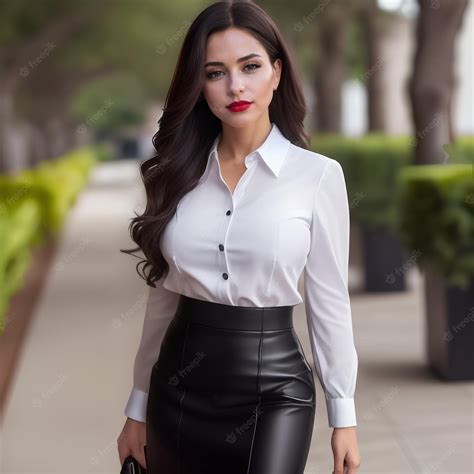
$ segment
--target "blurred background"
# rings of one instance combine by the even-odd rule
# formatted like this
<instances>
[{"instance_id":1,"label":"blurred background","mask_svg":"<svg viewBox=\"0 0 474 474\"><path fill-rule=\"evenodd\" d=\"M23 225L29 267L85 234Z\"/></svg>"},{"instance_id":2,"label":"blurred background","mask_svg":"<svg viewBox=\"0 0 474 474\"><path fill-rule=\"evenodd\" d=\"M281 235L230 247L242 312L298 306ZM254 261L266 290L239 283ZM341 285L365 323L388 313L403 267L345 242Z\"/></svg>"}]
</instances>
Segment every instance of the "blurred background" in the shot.
<instances>
[{"instance_id":1,"label":"blurred background","mask_svg":"<svg viewBox=\"0 0 474 474\"><path fill-rule=\"evenodd\" d=\"M123 412L132 384L133 362L142 328L147 288L134 269L137 262L118 250L133 246L128 231L129 220L144 209L145 197L138 165L154 154L152 142L183 39L194 17L213 2L182 0L167 2L148 0L0 0L0 473L114 473L120 470L116 443L126 417ZM351 212L350 285L355 342L359 358L356 404L362 473L474 473L474 115L473 82L474 8L471 0L274 0L258 2L278 24L301 72L308 109L305 125L311 136L311 150L338 160L344 169ZM306 473L332 472L333 462L324 396L317 381L317 415ZM295 308L295 327L312 364L303 305Z\"/></svg>"}]
</instances>

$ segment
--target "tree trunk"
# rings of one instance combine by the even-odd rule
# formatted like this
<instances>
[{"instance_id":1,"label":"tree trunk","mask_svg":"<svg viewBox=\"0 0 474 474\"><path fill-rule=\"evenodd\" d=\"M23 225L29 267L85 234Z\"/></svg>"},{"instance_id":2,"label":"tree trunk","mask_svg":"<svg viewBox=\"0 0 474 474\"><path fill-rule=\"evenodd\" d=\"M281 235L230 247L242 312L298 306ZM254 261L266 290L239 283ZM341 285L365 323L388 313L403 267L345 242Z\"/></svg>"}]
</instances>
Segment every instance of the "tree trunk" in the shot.
<instances>
[{"instance_id":1,"label":"tree trunk","mask_svg":"<svg viewBox=\"0 0 474 474\"><path fill-rule=\"evenodd\" d=\"M27 154L28 162L28 167L34 167L44 160L44 156L46 155L46 146L44 134L41 129L41 124L29 120L28 125L28 132L26 137L25 137L28 143L28 150Z\"/></svg>"},{"instance_id":2,"label":"tree trunk","mask_svg":"<svg viewBox=\"0 0 474 474\"><path fill-rule=\"evenodd\" d=\"M12 74L0 76L0 173L5 174L11 174L13 167L11 162L12 158L10 153L9 144L9 131L13 121L14 103L13 92L15 80Z\"/></svg>"},{"instance_id":3,"label":"tree trunk","mask_svg":"<svg viewBox=\"0 0 474 474\"><path fill-rule=\"evenodd\" d=\"M365 39L366 55L366 72L362 78L366 84L368 105L368 131L383 131L386 129L385 116L385 111L383 71L380 62L383 55L380 47L381 43L381 38L384 34L386 23L390 20L379 9L375 0L372 0L364 5L360 12L360 19Z\"/></svg>"},{"instance_id":4,"label":"tree trunk","mask_svg":"<svg viewBox=\"0 0 474 474\"><path fill-rule=\"evenodd\" d=\"M461 26L463 17L468 1L464 0L434 2L431 0L418 0L420 8L417 26L417 48L415 53L413 74L409 84L409 90L412 107L412 114L416 131L415 140L415 164L441 163L445 161L445 154L441 146L451 141L450 130L450 122L452 99L455 84L454 75L454 50L456 35Z\"/></svg>"},{"instance_id":5,"label":"tree trunk","mask_svg":"<svg viewBox=\"0 0 474 474\"><path fill-rule=\"evenodd\" d=\"M345 77L347 32L349 16L346 9L333 5L317 24L317 40L319 57L315 84L316 86L316 124L318 131L337 133L341 132L341 95L342 87Z\"/></svg>"}]
</instances>

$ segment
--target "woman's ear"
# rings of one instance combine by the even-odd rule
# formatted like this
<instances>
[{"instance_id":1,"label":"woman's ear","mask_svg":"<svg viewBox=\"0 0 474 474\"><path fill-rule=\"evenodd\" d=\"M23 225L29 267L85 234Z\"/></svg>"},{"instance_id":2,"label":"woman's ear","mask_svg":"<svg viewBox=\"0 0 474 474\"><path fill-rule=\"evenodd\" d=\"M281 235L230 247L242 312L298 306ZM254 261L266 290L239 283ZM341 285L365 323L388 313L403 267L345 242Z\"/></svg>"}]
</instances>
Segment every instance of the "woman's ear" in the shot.
<instances>
[{"instance_id":1,"label":"woman's ear","mask_svg":"<svg viewBox=\"0 0 474 474\"><path fill-rule=\"evenodd\" d=\"M282 64L281 59L277 58L273 64L274 76L273 90L275 91L278 87L280 81L281 75Z\"/></svg>"}]
</instances>

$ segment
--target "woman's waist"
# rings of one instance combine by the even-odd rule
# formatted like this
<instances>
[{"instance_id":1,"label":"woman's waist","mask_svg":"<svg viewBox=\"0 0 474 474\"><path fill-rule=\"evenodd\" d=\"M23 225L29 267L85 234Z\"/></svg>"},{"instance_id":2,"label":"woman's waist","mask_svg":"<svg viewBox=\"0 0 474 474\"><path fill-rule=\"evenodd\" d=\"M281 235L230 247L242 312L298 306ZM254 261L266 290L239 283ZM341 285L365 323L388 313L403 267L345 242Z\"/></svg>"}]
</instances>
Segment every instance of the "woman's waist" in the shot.
<instances>
[{"instance_id":1,"label":"woman's waist","mask_svg":"<svg viewBox=\"0 0 474 474\"><path fill-rule=\"evenodd\" d=\"M178 320L222 329L248 331L269 331L289 329L293 328L293 305L283 306L249 307L245 306L236 306L202 300L194 298L181 294L179 300L175 316Z\"/></svg>"}]
</instances>

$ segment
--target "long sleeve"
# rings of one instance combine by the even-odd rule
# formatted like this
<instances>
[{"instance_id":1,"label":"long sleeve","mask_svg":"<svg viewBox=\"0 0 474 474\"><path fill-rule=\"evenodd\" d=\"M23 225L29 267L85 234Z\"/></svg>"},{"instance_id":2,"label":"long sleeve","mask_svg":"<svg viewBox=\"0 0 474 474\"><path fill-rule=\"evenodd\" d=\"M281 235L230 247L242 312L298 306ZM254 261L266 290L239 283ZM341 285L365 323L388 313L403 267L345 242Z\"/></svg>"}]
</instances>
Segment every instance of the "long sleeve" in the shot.
<instances>
[{"instance_id":1,"label":"long sleeve","mask_svg":"<svg viewBox=\"0 0 474 474\"><path fill-rule=\"evenodd\" d=\"M351 310L348 285L349 229L350 219L347 192L342 166L335 160L331 159L326 165L316 191L311 229L311 246L304 272L304 288L306 316L315 368L317 375L325 394L329 427L340 427L357 426L354 399L358 366L358 358L354 343Z\"/></svg>"},{"instance_id":2,"label":"long sleeve","mask_svg":"<svg viewBox=\"0 0 474 474\"><path fill-rule=\"evenodd\" d=\"M134 363L133 382L133 387L124 412L127 417L144 422L146 421L146 409L152 368L158 357L162 341L165 333L176 311L179 299L179 293L173 292L163 287L164 276L159 281L155 282L156 288L149 286L149 293L146 305L144 320L141 339L135 359Z\"/></svg>"}]
</instances>

